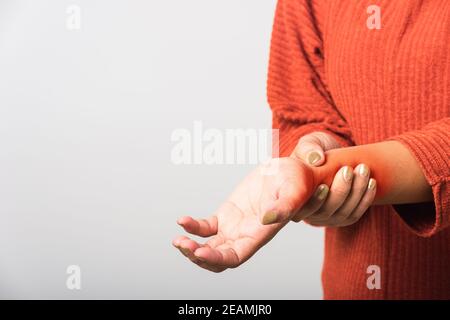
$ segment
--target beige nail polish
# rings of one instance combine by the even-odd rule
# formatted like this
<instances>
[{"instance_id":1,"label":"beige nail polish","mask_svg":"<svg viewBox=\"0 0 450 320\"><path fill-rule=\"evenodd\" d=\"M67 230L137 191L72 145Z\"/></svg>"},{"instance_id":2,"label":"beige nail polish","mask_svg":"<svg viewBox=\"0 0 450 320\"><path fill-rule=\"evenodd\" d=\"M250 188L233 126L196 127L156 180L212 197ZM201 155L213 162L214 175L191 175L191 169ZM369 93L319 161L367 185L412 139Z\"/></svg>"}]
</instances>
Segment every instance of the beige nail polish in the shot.
<instances>
[{"instance_id":1,"label":"beige nail polish","mask_svg":"<svg viewBox=\"0 0 450 320\"><path fill-rule=\"evenodd\" d=\"M179 249L183 254L188 255L190 254L190 250L185 248L181 248L183 247L179 248Z\"/></svg>"},{"instance_id":2,"label":"beige nail polish","mask_svg":"<svg viewBox=\"0 0 450 320\"><path fill-rule=\"evenodd\" d=\"M319 201L320 201L326 198L327 195L329 190L327 185L320 185L316 191L315 196Z\"/></svg>"},{"instance_id":3,"label":"beige nail polish","mask_svg":"<svg viewBox=\"0 0 450 320\"><path fill-rule=\"evenodd\" d=\"M307 162L311 165L313 165L317 163L321 158L320 154L318 152L314 151L313 151L309 153L307 157Z\"/></svg>"},{"instance_id":4,"label":"beige nail polish","mask_svg":"<svg viewBox=\"0 0 450 320\"><path fill-rule=\"evenodd\" d=\"M348 182L352 179L353 173L350 167L346 166L345 168L344 166L343 173L343 177L346 182Z\"/></svg>"},{"instance_id":5,"label":"beige nail polish","mask_svg":"<svg viewBox=\"0 0 450 320\"><path fill-rule=\"evenodd\" d=\"M274 212L269 212L265 214L262 221L262 224L266 225L274 223L277 219L277 214Z\"/></svg>"},{"instance_id":6,"label":"beige nail polish","mask_svg":"<svg viewBox=\"0 0 450 320\"><path fill-rule=\"evenodd\" d=\"M368 189L371 190L373 190L376 186L376 180L375 180L371 178L369 181L368 185Z\"/></svg>"},{"instance_id":7,"label":"beige nail polish","mask_svg":"<svg viewBox=\"0 0 450 320\"><path fill-rule=\"evenodd\" d=\"M359 171L358 169L360 175L364 177L367 177L369 173L369 169L368 168L365 164L361 164L359 167Z\"/></svg>"},{"instance_id":8,"label":"beige nail polish","mask_svg":"<svg viewBox=\"0 0 450 320\"><path fill-rule=\"evenodd\" d=\"M200 257L194 254L195 258L199 261L201 262L205 262L206 260L202 257Z\"/></svg>"}]
</instances>

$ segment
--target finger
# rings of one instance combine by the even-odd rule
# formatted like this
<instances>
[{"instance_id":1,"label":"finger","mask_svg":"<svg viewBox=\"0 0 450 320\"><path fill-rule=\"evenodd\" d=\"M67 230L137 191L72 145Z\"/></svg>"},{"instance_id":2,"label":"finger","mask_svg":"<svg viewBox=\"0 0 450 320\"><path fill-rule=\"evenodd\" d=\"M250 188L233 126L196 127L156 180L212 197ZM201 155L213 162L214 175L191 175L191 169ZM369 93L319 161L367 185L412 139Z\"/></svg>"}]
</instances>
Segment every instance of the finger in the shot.
<instances>
[{"instance_id":1,"label":"finger","mask_svg":"<svg viewBox=\"0 0 450 320\"><path fill-rule=\"evenodd\" d=\"M179 251L192 262L202 268L216 273L224 271L227 268L225 267L212 265L207 263L196 257L195 256L192 250L192 249L183 248L179 248Z\"/></svg>"},{"instance_id":2,"label":"finger","mask_svg":"<svg viewBox=\"0 0 450 320\"><path fill-rule=\"evenodd\" d=\"M196 264L197 264L201 267L207 270L217 273L221 272L227 269L227 267L213 264L209 263L202 258L201 256L199 257L196 256L197 260ZM217 247L224 244L224 240L221 236L217 235L210 238L209 238L204 247L216 248Z\"/></svg>"},{"instance_id":3,"label":"finger","mask_svg":"<svg viewBox=\"0 0 450 320\"><path fill-rule=\"evenodd\" d=\"M355 169L353 173L354 175L352 186L349 194L344 202L340 208L333 214L332 218L335 222L337 224L344 221L348 217L349 217L360 202L362 198L365 194L368 186L370 170L365 164L359 164Z\"/></svg>"},{"instance_id":4,"label":"finger","mask_svg":"<svg viewBox=\"0 0 450 320\"><path fill-rule=\"evenodd\" d=\"M231 268L237 267L240 263L239 257L233 249L229 247L225 247L220 248L220 247L215 248L207 247L201 247L194 252L195 256L201 261L206 263L210 265L226 267Z\"/></svg>"},{"instance_id":5,"label":"finger","mask_svg":"<svg viewBox=\"0 0 450 320\"><path fill-rule=\"evenodd\" d=\"M191 249L182 248L178 248L180 252L192 262L202 268L216 273L224 271L226 268L221 266L217 266L209 264L196 257Z\"/></svg>"},{"instance_id":6,"label":"finger","mask_svg":"<svg viewBox=\"0 0 450 320\"><path fill-rule=\"evenodd\" d=\"M208 237L217 234L217 216L212 216L206 219L195 219L189 216L186 216L178 219L177 223L184 228L185 231L192 234L204 237Z\"/></svg>"},{"instance_id":7,"label":"finger","mask_svg":"<svg viewBox=\"0 0 450 320\"><path fill-rule=\"evenodd\" d=\"M180 252L192 262L202 268L216 273L224 271L226 267L209 264L196 257L194 253L198 248L210 246L213 242L214 238L217 245L218 244L222 244L223 240L219 237L214 237L210 239L207 243L203 245L196 242L185 236L180 236L173 240L173 245L178 248Z\"/></svg>"},{"instance_id":8,"label":"finger","mask_svg":"<svg viewBox=\"0 0 450 320\"><path fill-rule=\"evenodd\" d=\"M372 178L369 181L366 191L364 195L359 203L352 213L347 219L344 223L343 226L347 226L355 223L360 220L360 219L368 209L373 202L375 198L377 186L376 180Z\"/></svg>"},{"instance_id":9,"label":"finger","mask_svg":"<svg viewBox=\"0 0 450 320\"><path fill-rule=\"evenodd\" d=\"M181 253L194 262L198 262L198 260L195 256L194 253L198 248L202 247L202 245L193 240L190 239L186 237L186 239L182 240L179 245L178 247Z\"/></svg>"},{"instance_id":10,"label":"finger","mask_svg":"<svg viewBox=\"0 0 450 320\"><path fill-rule=\"evenodd\" d=\"M172 241L172 245L176 247L177 248L179 248L180 243L184 240L189 238L185 236L179 236L177 237Z\"/></svg>"},{"instance_id":11,"label":"finger","mask_svg":"<svg viewBox=\"0 0 450 320\"><path fill-rule=\"evenodd\" d=\"M185 256L192 262L196 264L205 269L215 272L220 272L226 269L222 266L216 266L210 263L208 263L202 259L195 256L195 251L200 248L204 247L208 247L207 245L203 245L198 243L193 240L187 238L181 242L179 247L178 247L181 253Z\"/></svg>"},{"instance_id":12,"label":"finger","mask_svg":"<svg viewBox=\"0 0 450 320\"><path fill-rule=\"evenodd\" d=\"M320 184L313 195L303 207L297 212L292 220L295 222L299 222L319 210L320 208L323 204L327 196L329 191L329 187L325 184Z\"/></svg>"},{"instance_id":13,"label":"finger","mask_svg":"<svg viewBox=\"0 0 450 320\"><path fill-rule=\"evenodd\" d=\"M323 164L325 159L324 148L321 140L318 135L312 134L308 134L310 135L303 136L299 141L294 151L294 156L304 161L310 165L315 166L319 166Z\"/></svg>"},{"instance_id":14,"label":"finger","mask_svg":"<svg viewBox=\"0 0 450 320\"><path fill-rule=\"evenodd\" d=\"M345 166L339 170L335 177L333 181L327 198L321 208L317 212L305 219L309 223L317 223L324 222L328 221L335 211L337 211L346 199L351 189L353 176L353 171L351 167Z\"/></svg>"}]
</instances>

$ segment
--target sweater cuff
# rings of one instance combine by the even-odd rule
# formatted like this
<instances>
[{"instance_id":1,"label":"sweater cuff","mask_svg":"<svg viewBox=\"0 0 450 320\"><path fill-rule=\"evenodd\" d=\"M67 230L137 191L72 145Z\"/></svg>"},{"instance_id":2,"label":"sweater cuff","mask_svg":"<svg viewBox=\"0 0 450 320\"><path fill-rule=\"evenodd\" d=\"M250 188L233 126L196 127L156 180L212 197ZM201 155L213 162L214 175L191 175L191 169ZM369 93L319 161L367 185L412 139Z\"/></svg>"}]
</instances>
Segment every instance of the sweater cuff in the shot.
<instances>
[{"instance_id":1,"label":"sweater cuff","mask_svg":"<svg viewBox=\"0 0 450 320\"><path fill-rule=\"evenodd\" d=\"M432 189L434 202L416 204L394 205L393 207L398 214L413 232L422 237L430 237L450 225L450 149L448 133L448 129L444 123L440 123L429 127L425 130L414 131L390 138L389 140L394 140L399 142L406 146L419 164L427 181Z\"/></svg>"}]
</instances>

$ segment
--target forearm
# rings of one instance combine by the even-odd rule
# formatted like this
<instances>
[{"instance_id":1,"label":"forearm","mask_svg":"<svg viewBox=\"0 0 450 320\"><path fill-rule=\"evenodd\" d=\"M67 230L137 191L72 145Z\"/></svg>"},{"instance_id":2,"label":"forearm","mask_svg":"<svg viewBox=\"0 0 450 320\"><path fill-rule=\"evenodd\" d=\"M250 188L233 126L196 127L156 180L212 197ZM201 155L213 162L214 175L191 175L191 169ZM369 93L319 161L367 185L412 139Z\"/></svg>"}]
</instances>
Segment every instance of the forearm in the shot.
<instances>
[{"instance_id":1,"label":"forearm","mask_svg":"<svg viewBox=\"0 0 450 320\"><path fill-rule=\"evenodd\" d=\"M374 204L390 204L413 203L431 201L432 197L431 187L427 182L418 163L416 161L413 156L401 143L394 141L387 141L378 143L345 148L334 149L326 152L326 163L322 166L313 168L314 176L314 185L317 186L322 183L330 185L336 172L343 166L347 165L354 167L361 163L367 164L371 171L371 175L377 182L377 192Z\"/></svg>"}]
</instances>

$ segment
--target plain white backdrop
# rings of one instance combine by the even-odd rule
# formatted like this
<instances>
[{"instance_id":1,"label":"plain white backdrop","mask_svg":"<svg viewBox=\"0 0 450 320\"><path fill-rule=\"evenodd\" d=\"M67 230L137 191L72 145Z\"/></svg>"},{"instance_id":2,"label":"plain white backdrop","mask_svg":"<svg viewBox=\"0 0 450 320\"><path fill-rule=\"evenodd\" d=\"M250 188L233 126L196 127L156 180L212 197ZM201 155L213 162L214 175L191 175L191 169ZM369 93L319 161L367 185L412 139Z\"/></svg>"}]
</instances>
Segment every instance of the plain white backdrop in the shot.
<instances>
[{"instance_id":1,"label":"plain white backdrop","mask_svg":"<svg viewBox=\"0 0 450 320\"><path fill-rule=\"evenodd\" d=\"M268 129L271 124L270 110L266 101L266 81L271 29L276 1L246 0L151 0L80 0L76 1L32 0L0 0L0 298L124 299L211 299L216 298L249 299L320 299L322 295L320 279L323 250L323 230L300 224L290 224L271 242L240 268L219 274L209 273L188 262L171 244L172 238L182 232L174 221L181 215L206 216L216 208L252 167L243 165L175 165L171 163L171 133L178 128L192 129L194 121L200 120L205 127L220 129L237 128ZM80 265L82 290L68 290L66 268L70 265ZM81 7L81 30L67 30L67 8L70 4Z\"/></svg>"}]
</instances>

